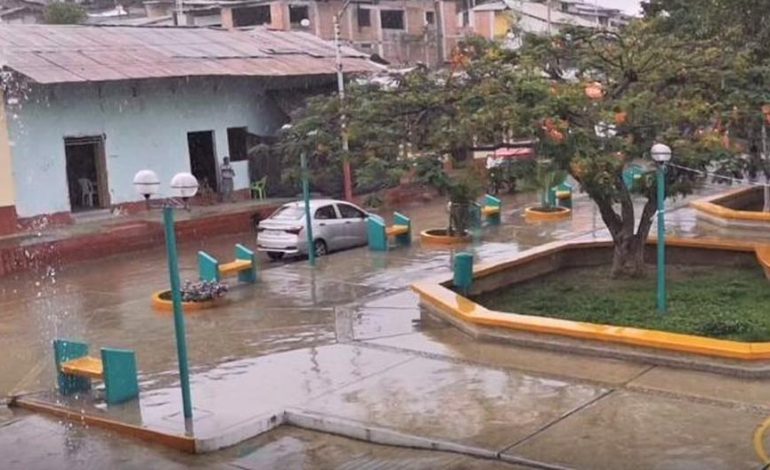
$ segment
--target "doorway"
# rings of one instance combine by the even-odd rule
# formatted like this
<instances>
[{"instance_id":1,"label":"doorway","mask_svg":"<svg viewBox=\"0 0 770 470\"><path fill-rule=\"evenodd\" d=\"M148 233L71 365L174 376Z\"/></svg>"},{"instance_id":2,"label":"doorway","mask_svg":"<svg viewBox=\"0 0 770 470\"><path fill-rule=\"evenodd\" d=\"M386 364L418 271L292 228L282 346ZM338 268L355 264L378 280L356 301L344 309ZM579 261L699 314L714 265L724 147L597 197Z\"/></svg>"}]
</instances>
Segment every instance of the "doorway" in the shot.
<instances>
[{"instance_id":1,"label":"doorway","mask_svg":"<svg viewBox=\"0 0 770 470\"><path fill-rule=\"evenodd\" d=\"M189 155L190 155L191 172L198 180L202 188L206 187L214 192L218 192L217 166L216 162L214 140L214 131L199 131L187 133Z\"/></svg>"},{"instance_id":2,"label":"doorway","mask_svg":"<svg viewBox=\"0 0 770 470\"><path fill-rule=\"evenodd\" d=\"M88 136L84 137L65 137L64 142L65 147L66 171L71 211L75 212L106 208L110 206L106 161L104 149L104 136Z\"/></svg>"}]
</instances>

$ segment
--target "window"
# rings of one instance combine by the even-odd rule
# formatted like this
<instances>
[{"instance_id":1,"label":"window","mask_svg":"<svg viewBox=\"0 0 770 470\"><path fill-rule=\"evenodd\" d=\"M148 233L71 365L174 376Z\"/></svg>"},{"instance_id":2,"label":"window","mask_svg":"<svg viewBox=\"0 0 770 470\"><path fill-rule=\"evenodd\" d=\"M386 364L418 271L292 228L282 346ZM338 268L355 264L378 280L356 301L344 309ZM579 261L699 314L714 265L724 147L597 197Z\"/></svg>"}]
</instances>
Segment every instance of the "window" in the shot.
<instances>
[{"instance_id":1,"label":"window","mask_svg":"<svg viewBox=\"0 0 770 470\"><path fill-rule=\"evenodd\" d=\"M298 5L289 5L289 11L290 23L293 25L301 25L302 20L309 19L309 13L308 6Z\"/></svg>"},{"instance_id":2,"label":"window","mask_svg":"<svg viewBox=\"0 0 770 470\"><path fill-rule=\"evenodd\" d=\"M428 12L425 12L425 22L427 25L431 25L435 24L435 12L430 11L426 11Z\"/></svg>"},{"instance_id":3,"label":"window","mask_svg":"<svg viewBox=\"0 0 770 470\"><path fill-rule=\"evenodd\" d=\"M346 219L362 219L366 217L366 214L354 207L350 205L344 204L338 204L338 208L341 215L341 218Z\"/></svg>"},{"instance_id":4,"label":"window","mask_svg":"<svg viewBox=\"0 0 770 470\"><path fill-rule=\"evenodd\" d=\"M229 156L231 161L243 161L248 159L247 151L247 137L248 133L246 127L239 127L235 128L228 128L227 131Z\"/></svg>"},{"instance_id":5,"label":"window","mask_svg":"<svg viewBox=\"0 0 770 470\"><path fill-rule=\"evenodd\" d=\"M462 12L462 26L469 26L470 24L470 12L467 10L466 10Z\"/></svg>"},{"instance_id":6,"label":"window","mask_svg":"<svg viewBox=\"0 0 770 470\"><path fill-rule=\"evenodd\" d=\"M364 9L359 6L357 10L357 21L359 27L371 27L371 18L370 14L371 10L369 9Z\"/></svg>"},{"instance_id":7,"label":"window","mask_svg":"<svg viewBox=\"0 0 770 470\"><path fill-rule=\"evenodd\" d=\"M382 29L404 30L404 10L380 10L381 20Z\"/></svg>"},{"instance_id":8,"label":"window","mask_svg":"<svg viewBox=\"0 0 770 470\"><path fill-rule=\"evenodd\" d=\"M314 218L317 220L321 220L336 219L337 217L334 207L335 206L329 205L320 208L316 210Z\"/></svg>"},{"instance_id":9,"label":"window","mask_svg":"<svg viewBox=\"0 0 770 470\"><path fill-rule=\"evenodd\" d=\"M271 22L270 5L259 5L261 6L249 7L233 8L232 12L233 18L233 23L235 27L260 25L265 24L270 24Z\"/></svg>"}]
</instances>

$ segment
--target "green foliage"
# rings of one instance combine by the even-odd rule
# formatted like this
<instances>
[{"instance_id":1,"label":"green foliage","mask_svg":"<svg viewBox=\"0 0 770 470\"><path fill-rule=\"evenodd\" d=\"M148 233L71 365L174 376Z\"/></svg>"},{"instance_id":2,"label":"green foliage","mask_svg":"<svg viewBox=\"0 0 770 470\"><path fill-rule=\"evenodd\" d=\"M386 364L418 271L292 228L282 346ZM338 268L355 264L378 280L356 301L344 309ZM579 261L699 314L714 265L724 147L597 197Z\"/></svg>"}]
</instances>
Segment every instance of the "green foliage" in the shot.
<instances>
[{"instance_id":1,"label":"green foliage","mask_svg":"<svg viewBox=\"0 0 770 470\"><path fill-rule=\"evenodd\" d=\"M763 149L762 128L767 122L761 107L770 102L770 49L766 46L770 40L770 0L652 0L645 4L648 21L660 35L676 38L681 41L696 41L709 44L711 49L724 58L724 66L710 71L712 81L719 86L717 98L723 105L715 117L717 126L727 133L738 151L747 153L750 157L739 162L722 159L720 171L726 174L747 170L753 175L761 171L770 177L770 162L761 158L761 153L770 153L770 149Z\"/></svg>"},{"instance_id":2,"label":"green foliage","mask_svg":"<svg viewBox=\"0 0 770 470\"><path fill-rule=\"evenodd\" d=\"M770 341L770 321L765 307L770 300L770 290L760 267L748 268L671 265L668 270L669 292L669 311L665 316L655 312L655 267L649 266L645 277L633 279L607 280L608 267L587 267L560 271L520 284L483 294L475 300L494 310L622 326L629 326L743 341Z\"/></svg>"},{"instance_id":3,"label":"green foliage","mask_svg":"<svg viewBox=\"0 0 770 470\"><path fill-rule=\"evenodd\" d=\"M649 149L655 141L671 145L675 164L702 170L714 163L725 171L733 171L742 146L728 141L730 136L752 135L756 146L757 113L734 113L736 103L756 102L765 92L770 74L752 61L762 47L738 49L739 42L729 35L723 38L736 53L727 55L711 33L688 34L661 16L635 22L620 31L601 31L572 28L550 37L527 36L521 49L512 52L479 37L462 42L454 52L450 68L435 71L420 67L403 75L394 75L388 86L353 85L345 101L353 168L371 164L371 159L380 160L379 171L386 173L421 155L415 163L420 180L447 193L451 183L438 164L445 154L460 160L477 144L496 145L515 139L533 139L540 156L553 161L553 171L568 171L595 203L616 244L632 245L637 253L647 238L657 204L655 178L642 178L637 193L647 200L639 216L622 178L624 167L649 159ZM295 127L302 129L289 138L299 141L308 129L317 129L328 159L314 168L314 177L340 178L339 103L333 96L313 101ZM690 194L698 182L694 173L669 167L666 190L667 197ZM706 8L724 8L728 0L695 0ZM676 4L686 14L682 0L658 0L666 6ZM293 152L287 152L287 169L292 167ZM436 162L430 167L425 158ZM752 24L751 31L763 25Z\"/></svg>"},{"instance_id":4,"label":"green foliage","mask_svg":"<svg viewBox=\"0 0 770 470\"><path fill-rule=\"evenodd\" d=\"M446 193L450 184L450 179L444 170L442 162L437 158L426 156L415 158L414 164L416 181L426 186L434 188L442 194Z\"/></svg>"},{"instance_id":5,"label":"green foliage","mask_svg":"<svg viewBox=\"0 0 770 470\"><path fill-rule=\"evenodd\" d=\"M382 159L371 157L365 160L360 167L356 168L355 173L356 186L359 191L367 193L397 186L401 177L405 172L404 163L396 161L392 163Z\"/></svg>"},{"instance_id":6,"label":"green foliage","mask_svg":"<svg viewBox=\"0 0 770 470\"><path fill-rule=\"evenodd\" d=\"M84 8L79 5L73 3L55 2L50 4L45 8L44 15L44 21L48 24L80 24L87 18L87 14Z\"/></svg>"}]
</instances>

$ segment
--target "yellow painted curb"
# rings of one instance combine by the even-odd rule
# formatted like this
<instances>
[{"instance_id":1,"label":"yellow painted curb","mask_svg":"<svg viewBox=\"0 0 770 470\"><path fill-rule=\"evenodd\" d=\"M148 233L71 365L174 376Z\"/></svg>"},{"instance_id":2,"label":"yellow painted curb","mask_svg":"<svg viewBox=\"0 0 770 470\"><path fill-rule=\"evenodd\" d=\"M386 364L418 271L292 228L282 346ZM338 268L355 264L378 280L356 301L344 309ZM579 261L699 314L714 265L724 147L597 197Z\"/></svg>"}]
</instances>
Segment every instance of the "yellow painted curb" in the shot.
<instances>
[{"instance_id":1,"label":"yellow painted curb","mask_svg":"<svg viewBox=\"0 0 770 470\"><path fill-rule=\"evenodd\" d=\"M561 207L557 207L558 210L551 212L538 211L536 207L525 208L525 219L530 222L542 222L557 221L567 219L571 217L571 209Z\"/></svg>"},{"instance_id":2,"label":"yellow painted curb","mask_svg":"<svg viewBox=\"0 0 770 470\"><path fill-rule=\"evenodd\" d=\"M537 333L550 334L582 339L616 343L741 360L759 360L770 359L770 342L750 343L725 340L639 328L587 323L554 318L492 311L453 291L443 285L452 283L449 279L416 282L411 288L420 296L421 301L444 313L473 324ZM474 270L474 278L480 278L501 270L532 261L543 256L550 256L560 251L590 247L597 248L611 246L611 242L606 241L586 242L561 242L550 244L499 263L483 265ZM673 239L666 245L707 249L723 249L746 252L763 249L745 243L707 239Z\"/></svg>"},{"instance_id":3,"label":"yellow painted curb","mask_svg":"<svg viewBox=\"0 0 770 470\"><path fill-rule=\"evenodd\" d=\"M759 211L749 211L732 209L720 204L735 198L747 192L753 191L755 188L743 188L740 189L701 199L691 202L690 206L695 209L715 217L728 220L770 222L770 213Z\"/></svg>"},{"instance_id":4,"label":"yellow painted curb","mask_svg":"<svg viewBox=\"0 0 770 470\"><path fill-rule=\"evenodd\" d=\"M764 435L770 425L770 417L767 417L756 430L753 437L753 444L755 452L762 464L766 464L770 463L770 458L767 454L765 450L764 443Z\"/></svg>"},{"instance_id":5,"label":"yellow painted curb","mask_svg":"<svg viewBox=\"0 0 770 470\"><path fill-rule=\"evenodd\" d=\"M71 421L111 430L123 435L139 439L148 442L162 445L191 454L196 453L196 440L191 437L169 434L113 420L103 417L82 413L24 397L17 397L11 400L11 406L15 406L32 411L45 413Z\"/></svg>"},{"instance_id":6,"label":"yellow painted curb","mask_svg":"<svg viewBox=\"0 0 770 470\"><path fill-rule=\"evenodd\" d=\"M169 291L157 291L152 296L152 307L158 311L167 312L173 312L173 302L170 300L165 300L160 297L162 294ZM197 311L211 308L216 306L216 301L211 301L197 302L181 302L185 311Z\"/></svg>"},{"instance_id":7,"label":"yellow painted curb","mask_svg":"<svg viewBox=\"0 0 770 470\"><path fill-rule=\"evenodd\" d=\"M469 234L461 237L453 236L453 237L441 235L436 235L428 233L428 229L420 233L420 239L422 243L433 245L442 245L446 246L464 244L471 242L472 238Z\"/></svg>"}]
</instances>

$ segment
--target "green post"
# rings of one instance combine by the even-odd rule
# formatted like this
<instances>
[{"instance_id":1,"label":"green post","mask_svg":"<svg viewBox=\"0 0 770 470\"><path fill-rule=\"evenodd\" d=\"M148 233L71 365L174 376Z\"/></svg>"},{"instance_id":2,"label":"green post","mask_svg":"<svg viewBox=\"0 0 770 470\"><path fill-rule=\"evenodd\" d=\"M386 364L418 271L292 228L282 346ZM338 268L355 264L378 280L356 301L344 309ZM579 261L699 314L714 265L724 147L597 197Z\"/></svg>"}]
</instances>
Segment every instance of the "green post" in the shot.
<instances>
[{"instance_id":1,"label":"green post","mask_svg":"<svg viewBox=\"0 0 770 470\"><path fill-rule=\"evenodd\" d=\"M179 365L180 385L182 390L183 408L183 414L186 419L192 418L192 410L190 390L184 315L182 304L181 291L174 223L173 207L164 207L163 213L165 229L165 233L173 308L175 332Z\"/></svg>"},{"instance_id":2,"label":"green post","mask_svg":"<svg viewBox=\"0 0 770 470\"><path fill-rule=\"evenodd\" d=\"M473 282L473 254L468 252L462 252L455 255L453 274L454 272L453 281L456 288L458 288L465 296L469 292Z\"/></svg>"},{"instance_id":3,"label":"green post","mask_svg":"<svg viewBox=\"0 0 770 470\"><path fill-rule=\"evenodd\" d=\"M302 184L303 196L305 207L306 231L307 235L308 253L309 265L314 266L316 257L312 225L312 220L310 210L309 182L308 180L309 176L307 166L306 152L302 151L300 158L301 158L301 164Z\"/></svg>"},{"instance_id":4,"label":"green post","mask_svg":"<svg viewBox=\"0 0 770 470\"><path fill-rule=\"evenodd\" d=\"M667 309L665 250L665 164L658 164L657 171L657 189L658 223L657 252L657 308L659 313L666 313Z\"/></svg>"}]
</instances>

